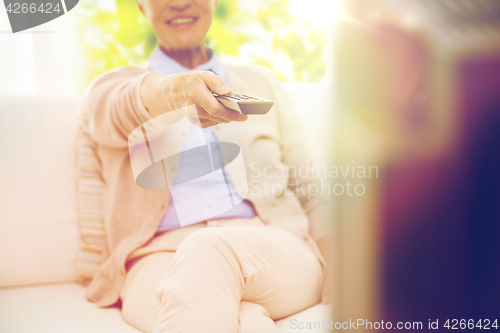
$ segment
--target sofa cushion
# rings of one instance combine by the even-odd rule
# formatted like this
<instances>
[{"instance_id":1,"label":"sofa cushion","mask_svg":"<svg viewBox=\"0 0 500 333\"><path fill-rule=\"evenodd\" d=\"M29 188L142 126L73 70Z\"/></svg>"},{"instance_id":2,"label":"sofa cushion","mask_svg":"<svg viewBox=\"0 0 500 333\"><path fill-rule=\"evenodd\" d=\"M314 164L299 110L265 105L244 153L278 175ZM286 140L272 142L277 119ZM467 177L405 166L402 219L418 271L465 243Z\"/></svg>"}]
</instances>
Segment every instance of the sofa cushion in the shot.
<instances>
[{"instance_id":1,"label":"sofa cushion","mask_svg":"<svg viewBox=\"0 0 500 333\"><path fill-rule=\"evenodd\" d=\"M2 316L0 323L0 332L32 333L37 332L64 333L70 332L75 333L136 333L140 332L126 323L122 318L118 308L98 308L84 298L85 287L77 283L58 284L28 287L0 289L0 312ZM302 326L306 328L307 323L321 322L325 319L331 318L331 307L319 304L275 323L280 333L290 333L299 331L305 333L312 332L316 333L325 332L331 332L331 330L307 329L297 329Z\"/></svg>"},{"instance_id":2,"label":"sofa cushion","mask_svg":"<svg viewBox=\"0 0 500 333\"><path fill-rule=\"evenodd\" d=\"M75 168L75 159L74 148L77 114L81 99L59 98L29 97L0 97L0 210L1 214L0 251L0 266L2 270L0 277L0 286L6 286L63 281L74 281L76 277L75 267L78 239L76 223Z\"/></svg>"},{"instance_id":3,"label":"sofa cushion","mask_svg":"<svg viewBox=\"0 0 500 333\"><path fill-rule=\"evenodd\" d=\"M27 333L40 332L63 333L138 333L139 331L127 324L122 318L119 308L99 308L85 299L84 295L85 287L77 283L67 283L32 287L12 288L0 290L0 313L2 313L2 320L0 320L0 332L8 332Z\"/></svg>"}]
</instances>

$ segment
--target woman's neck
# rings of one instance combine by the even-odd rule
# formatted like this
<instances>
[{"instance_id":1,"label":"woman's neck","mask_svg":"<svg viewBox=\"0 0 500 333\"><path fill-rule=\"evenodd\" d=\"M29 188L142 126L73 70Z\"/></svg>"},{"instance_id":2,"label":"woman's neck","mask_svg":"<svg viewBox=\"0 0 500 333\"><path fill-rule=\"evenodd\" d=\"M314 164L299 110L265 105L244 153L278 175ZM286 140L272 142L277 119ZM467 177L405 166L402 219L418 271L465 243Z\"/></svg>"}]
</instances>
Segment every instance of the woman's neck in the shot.
<instances>
[{"instance_id":1,"label":"woman's neck","mask_svg":"<svg viewBox=\"0 0 500 333\"><path fill-rule=\"evenodd\" d=\"M181 65L186 68L193 69L209 61L211 55L211 51L206 47L204 45L193 49L168 49L160 45L160 49L168 56L175 61Z\"/></svg>"}]
</instances>

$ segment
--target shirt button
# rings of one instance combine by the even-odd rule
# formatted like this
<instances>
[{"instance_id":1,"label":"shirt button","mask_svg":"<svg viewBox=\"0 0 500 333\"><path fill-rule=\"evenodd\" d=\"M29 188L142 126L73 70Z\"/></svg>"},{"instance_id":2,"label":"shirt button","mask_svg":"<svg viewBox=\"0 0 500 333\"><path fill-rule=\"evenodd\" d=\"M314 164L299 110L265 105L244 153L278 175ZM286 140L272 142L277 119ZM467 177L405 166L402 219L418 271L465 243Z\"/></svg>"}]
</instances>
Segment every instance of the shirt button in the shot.
<instances>
[{"instance_id":1,"label":"shirt button","mask_svg":"<svg viewBox=\"0 0 500 333\"><path fill-rule=\"evenodd\" d=\"M211 207L211 205L209 203L207 206L207 209L210 209Z\"/></svg>"}]
</instances>

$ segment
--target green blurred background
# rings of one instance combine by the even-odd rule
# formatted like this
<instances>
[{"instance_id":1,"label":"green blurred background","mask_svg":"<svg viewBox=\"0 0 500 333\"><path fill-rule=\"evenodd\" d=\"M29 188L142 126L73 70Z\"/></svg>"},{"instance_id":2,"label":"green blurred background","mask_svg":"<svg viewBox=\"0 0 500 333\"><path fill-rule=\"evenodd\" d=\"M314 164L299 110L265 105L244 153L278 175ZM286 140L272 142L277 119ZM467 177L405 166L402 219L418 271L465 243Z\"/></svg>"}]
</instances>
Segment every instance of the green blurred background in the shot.
<instances>
[{"instance_id":1,"label":"green blurred background","mask_svg":"<svg viewBox=\"0 0 500 333\"><path fill-rule=\"evenodd\" d=\"M212 26L206 38L206 44L211 47L222 60L236 61L248 64L256 64L269 68L281 81L320 82L326 73L326 62L325 49L329 27L325 18L314 12L307 16L303 6L315 4L317 12L321 13L321 5L334 0L312 0L306 3L302 0L219 0ZM134 66L145 67L149 56L156 45L157 39L151 27L139 10L135 0L82 0L75 11L74 31L77 51L81 57L79 70L82 80L76 89L83 93L92 80L99 75L114 68L122 66Z\"/></svg>"}]
</instances>

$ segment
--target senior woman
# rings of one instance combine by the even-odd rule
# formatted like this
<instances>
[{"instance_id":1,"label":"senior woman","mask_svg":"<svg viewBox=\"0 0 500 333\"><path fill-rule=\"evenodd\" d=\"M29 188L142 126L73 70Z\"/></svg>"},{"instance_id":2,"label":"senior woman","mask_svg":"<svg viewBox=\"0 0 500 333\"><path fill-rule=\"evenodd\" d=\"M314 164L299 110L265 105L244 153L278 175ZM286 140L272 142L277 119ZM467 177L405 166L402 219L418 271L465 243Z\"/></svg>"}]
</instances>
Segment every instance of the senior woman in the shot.
<instances>
[{"instance_id":1,"label":"senior woman","mask_svg":"<svg viewBox=\"0 0 500 333\"><path fill-rule=\"evenodd\" d=\"M86 298L102 307L122 303L122 315L127 322L145 332L211 332L224 333L277 332L274 321L326 300L328 291L325 278L330 216L324 198L307 191L318 180L301 172L284 172L280 174L268 171L306 168L308 158L297 119L279 81L266 71L257 67L222 64L204 42L217 4L217 0L139 0L138 5L158 36L158 46L150 57L148 69L125 67L107 73L96 79L88 91L85 108L89 121L89 133L97 145L97 153L101 161L105 188L103 207L106 236L104 260L86 292ZM185 202L204 200L196 197L203 186L225 186L230 183L228 194L240 199L241 203L212 219L181 227L169 190L143 189L135 184L130 161L127 138L135 128L154 118L195 104L203 132L212 141L234 142L240 146L251 189L246 198L241 197L240 182L229 174L229 179L211 184L194 183L192 191L179 198ZM272 100L276 103L267 115L249 117L224 107L211 93L226 95L232 91ZM198 140L196 126L187 123L189 135L169 138L165 143L187 145ZM286 184L286 191L269 191L268 184ZM180 158L178 169L188 168L189 161ZM201 209L193 205L192 210Z\"/></svg>"}]
</instances>

